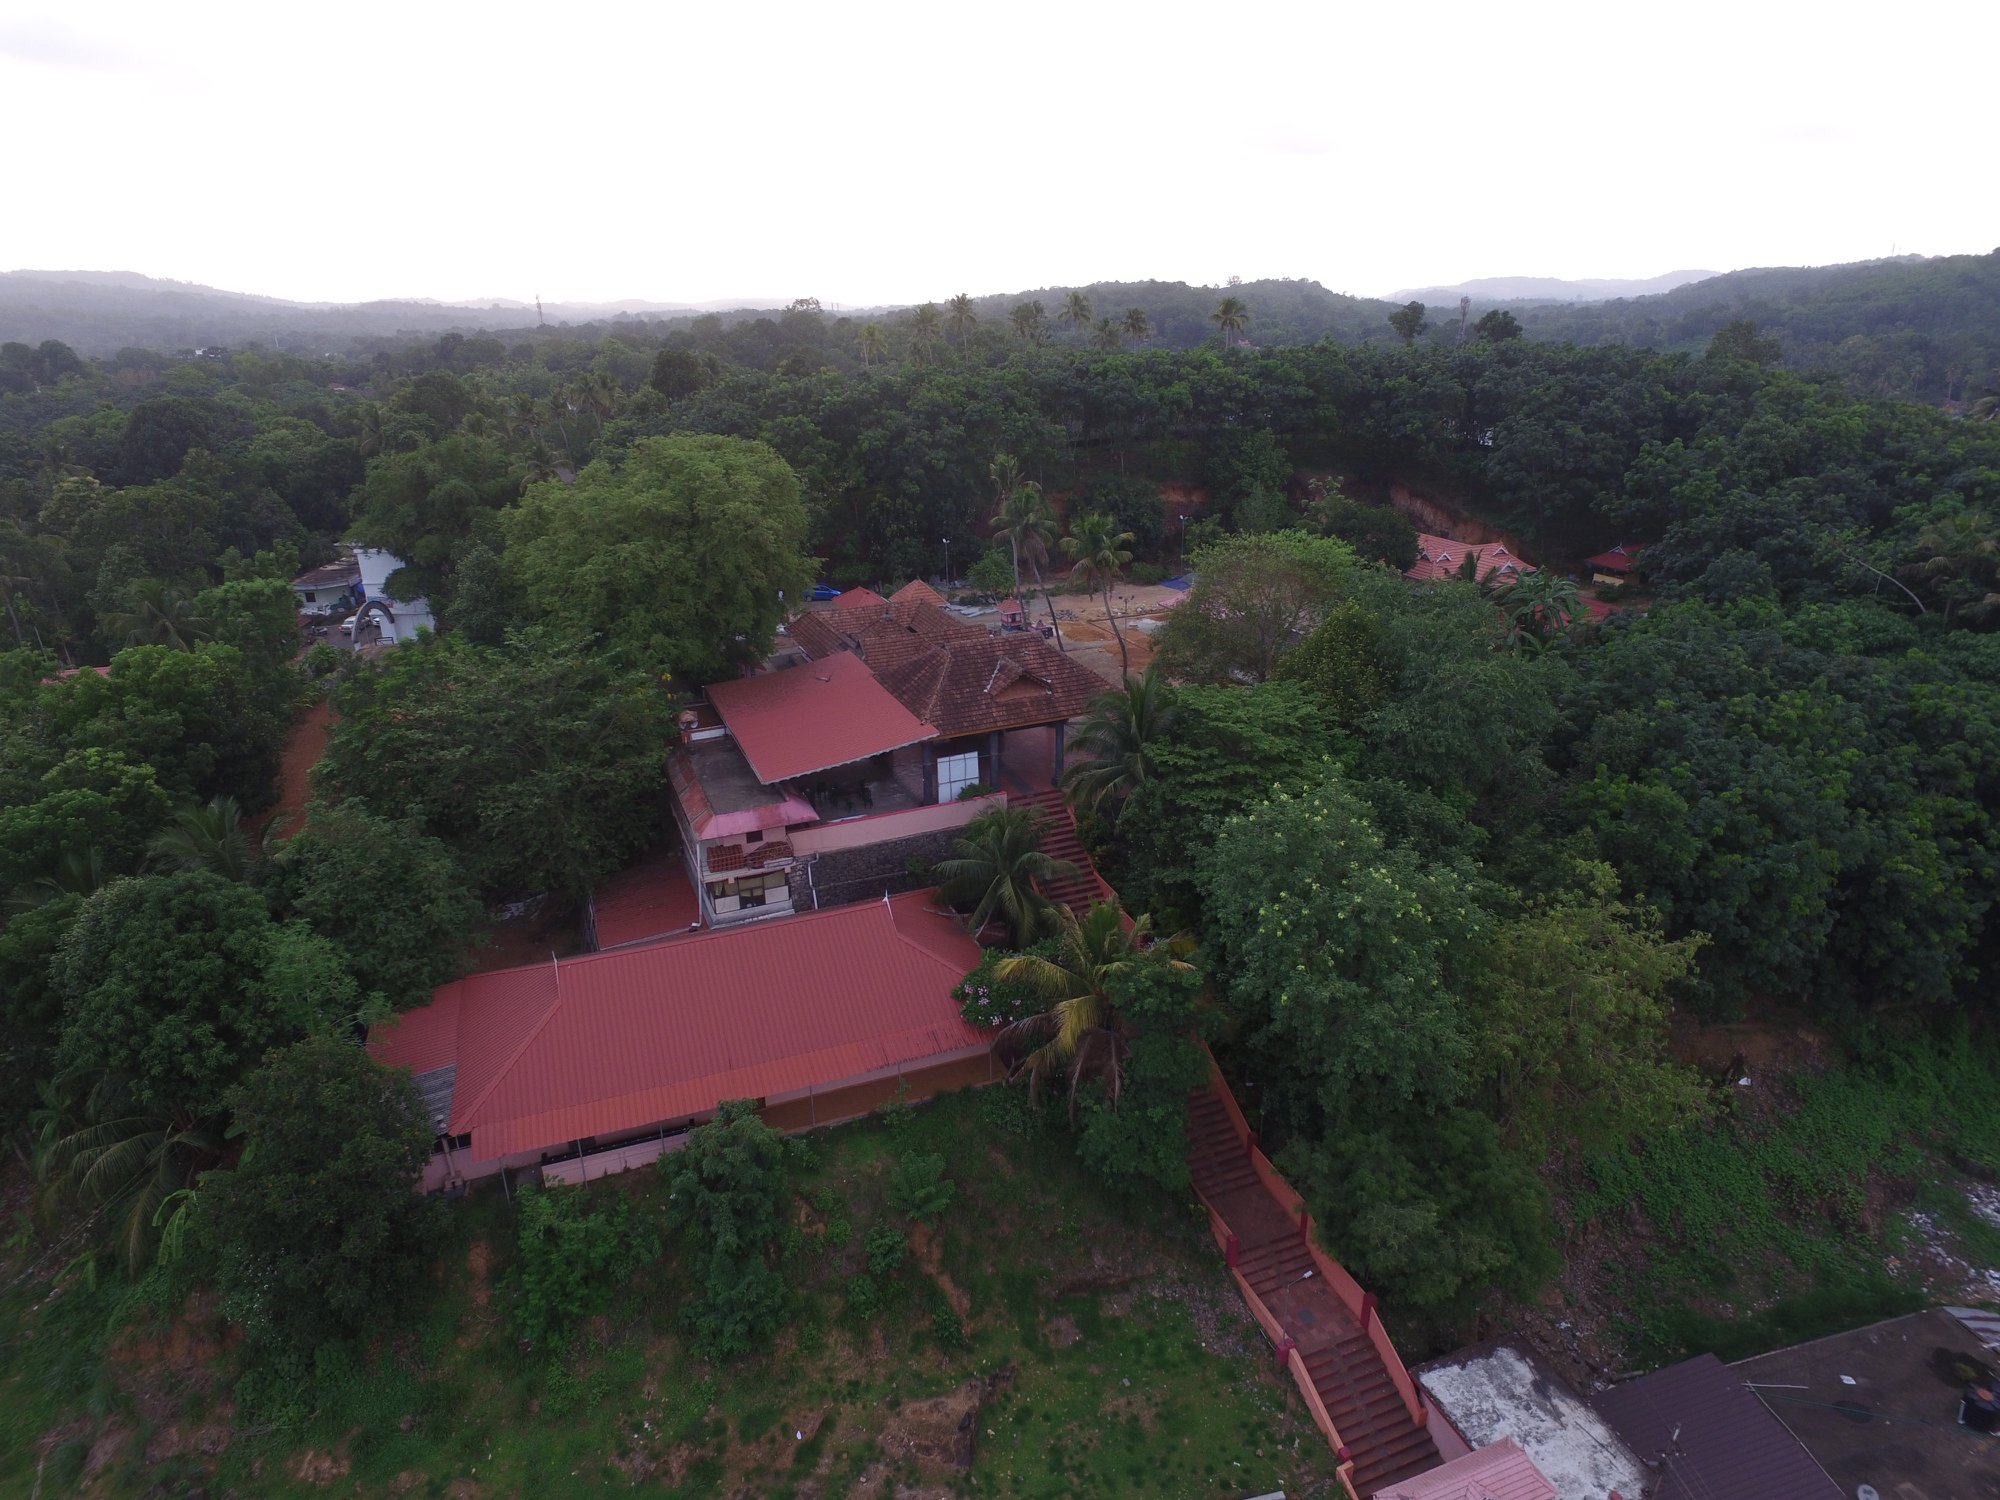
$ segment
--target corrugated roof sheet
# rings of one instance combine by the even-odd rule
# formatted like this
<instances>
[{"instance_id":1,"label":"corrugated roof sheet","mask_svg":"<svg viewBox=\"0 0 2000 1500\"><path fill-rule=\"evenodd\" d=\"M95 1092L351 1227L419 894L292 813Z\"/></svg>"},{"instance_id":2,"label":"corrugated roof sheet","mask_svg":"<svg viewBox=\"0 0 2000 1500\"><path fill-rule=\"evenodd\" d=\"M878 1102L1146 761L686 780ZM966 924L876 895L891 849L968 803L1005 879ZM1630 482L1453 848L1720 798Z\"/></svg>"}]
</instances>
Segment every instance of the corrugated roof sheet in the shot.
<instances>
[{"instance_id":1,"label":"corrugated roof sheet","mask_svg":"<svg viewBox=\"0 0 2000 1500\"><path fill-rule=\"evenodd\" d=\"M1511 1437L1499 1441L1429 1471L1376 1492L1376 1500L1558 1500L1558 1491Z\"/></svg>"},{"instance_id":2,"label":"corrugated roof sheet","mask_svg":"<svg viewBox=\"0 0 2000 1500\"><path fill-rule=\"evenodd\" d=\"M912 713L883 687L864 662L850 653L838 653L813 663L709 686L708 694L758 779L769 785L853 762L936 737L937 730Z\"/></svg>"},{"instance_id":3,"label":"corrugated roof sheet","mask_svg":"<svg viewBox=\"0 0 2000 1500\"><path fill-rule=\"evenodd\" d=\"M978 948L949 915L931 911L929 893L919 892L529 968L475 976L441 988L434 1006L377 1029L369 1048L389 1066L458 1064L451 1130L473 1133L473 1151L482 1158L554 1147L705 1112L729 1097L765 1097L982 1045L982 1034L960 1017L949 991L978 961ZM437 1038L449 1025L443 1006L456 1013L456 1058L437 1056Z\"/></svg>"},{"instance_id":4,"label":"corrugated roof sheet","mask_svg":"<svg viewBox=\"0 0 2000 1500\"><path fill-rule=\"evenodd\" d=\"M1583 559L1586 566L1616 572L1625 572L1636 568L1639 554L1642 549L1636 546L1629 547L1621 542L1605 552Z\"/></svg>"},{"instance_id":5,"label":"corrugated roof sheet","mask_svg":"<svg viewBox=\"0 0 2000 1500\"><path fill-rule=\"evenodd\" d=\"M1844 1492L1747 1387L1742 1376L1709 1353L1606 1390L1590 1402L1642 1461L1657 1468L1662 1478L1648 1500L1843 1500Z\"/></svg>"},{"instance_id":6,"label":"corrugated roof sheet","mask_svg":"<svg viewBox=\"0 0 2000 1500\"><path fill-rule=\"evenodd\" d=\"M672 850L608 877L592 895L591 907L598 949L605 949L640 940L684 933L700 920L699 903L678 850Z\"/></svg>"},{"instance_id":7,"label":"corrugated roof sheet","mask_svg":"<svg viewBox=\"0 0 2000 1500\"><path fill-rule=\"evenodd\" d=\"M1486 583L1496 573L1537 571L1526 560L1514 555L1502 543L1469 543L1446 537L1419 533L1419 552L1417 562L1405 572L1405 576L1418 581L1431 581L1457 577L1466 557L1472 555L1478 559L1476 565L1479 582Z\"/></svg>"}]
</instances>

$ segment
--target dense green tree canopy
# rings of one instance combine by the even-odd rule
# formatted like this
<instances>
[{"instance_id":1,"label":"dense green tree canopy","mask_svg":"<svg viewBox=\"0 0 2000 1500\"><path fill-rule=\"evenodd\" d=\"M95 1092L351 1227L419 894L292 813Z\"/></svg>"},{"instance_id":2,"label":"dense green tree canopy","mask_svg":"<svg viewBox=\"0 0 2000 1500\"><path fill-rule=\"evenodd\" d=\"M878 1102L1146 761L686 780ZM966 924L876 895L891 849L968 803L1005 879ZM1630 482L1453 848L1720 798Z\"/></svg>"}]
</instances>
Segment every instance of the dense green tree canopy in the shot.
<instances>
[{"instance_id":1,"label":"dense green tree canopy","mask_svg":"<svg viewBox=\"0 0 2000 1500\"><path fill-rule=\"evenodd\" d=\"M809 522L797 479L783 459L763 444L712 435L647 440L633 447L618 465L605 460L588 466L571 485L552 480L531 488L504 518L508 567L530 613L543 622L596 633L633 663L695 679L716 677L767 655L776 628L811 586L813 566L805 553Z\"/></svg>"}]
</instances>

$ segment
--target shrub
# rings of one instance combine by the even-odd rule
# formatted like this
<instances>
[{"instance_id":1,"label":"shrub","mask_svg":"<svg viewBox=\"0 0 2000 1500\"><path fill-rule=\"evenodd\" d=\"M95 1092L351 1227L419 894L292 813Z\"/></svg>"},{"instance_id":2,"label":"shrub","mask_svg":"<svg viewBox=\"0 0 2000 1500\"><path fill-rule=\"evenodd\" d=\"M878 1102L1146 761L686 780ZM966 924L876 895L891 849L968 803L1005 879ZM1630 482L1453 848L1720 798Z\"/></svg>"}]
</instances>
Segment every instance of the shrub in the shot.
<instances>
[{"instance_id":1,"label":"shrub","mask_svg":"<svg viewBox=\"0 0 2000 1500\"><path fill-rule=\"evenodd\" d=\"M787 1191L786 1155L782 1138L759 1118L752 1100L723 1102L713 1120L692 1130L684 1149L661 1158L659 1168L670 1189L666 1218L685 1239L696 1290L682 1317L696 1352L711 1359L739 1355L771 1337L783 1319L786 1305L786 1284L769 1263Z\"/></svg>"},{"instance_id":2,"label":"shrub","mask_svg":"<svg viewBox=\"0 0 2000 1500\"><path fill-rule=\"evenodd\" d=\"M872 1276L866 1273L858 1273L847 1280L845 1292L847 1309L858 1318L864 1321L871 1319L880 1311L883 1303L882 1289L879 1282Z\"/></svg>"},{"instance_id":3,"label":"shrub","mask_svg":"<svg viewBox=\"0 0 2000 1500\"><path fill-rule=\"evenodd\" d=\"M998 980L995 972L999 963L1015 954L1005 949L988 949L983 952L978 964L952 991L963 1018L972 1024L984 1026L1002 1026L1046 1009L1045 1003L1026 982ZM1057 951L1054 939L1045 939L1020 951L1052 959Z\"/></svg>"},{"instance_id":4,"label":"shrub","mask_svg":"<svg viewBox=\"0 0 2000 1500\"><path fill-rule=\"evenodd\" d=\"M941 1155L918 1154L904 1158L897 1166L892 1177L888 1198L893 1208L919 1222L928 1223L939 1217L955 1199L956 1184L944 1177L945 1161Z\"/></svg>"},{"instance_id":5,"label":"shrub","mask_svg":"<svg viewBox=\"0 0 2000 1500\"><path fill-rule=\"evenodd\" d=\"M880 1225L868 1231L864 1243L870 1272L878 1276L891 1275L900 1267L907 1255L907 1240L901 1232L889 1225Z\"/></svg>"},{"instance_id":6,"label":"shrub","mask_svg":"<svg viewBox=\"0 0 2000 1500\"><path fill-rule=\"evenodd\" d=\"M613 1194L595 1211L586 1210L587 1196L580 1189L561 1187L543 1189L525 1187L519 1197L518 1257L512 1279L516 1299L508 1320L515 1337L538 1347L563 1341L583 1319L603 1309L619 1285L643 1264L657 1257L660 1247L652 1227L633 1212L629 1199Z\"/></svg>"}]
</instances>

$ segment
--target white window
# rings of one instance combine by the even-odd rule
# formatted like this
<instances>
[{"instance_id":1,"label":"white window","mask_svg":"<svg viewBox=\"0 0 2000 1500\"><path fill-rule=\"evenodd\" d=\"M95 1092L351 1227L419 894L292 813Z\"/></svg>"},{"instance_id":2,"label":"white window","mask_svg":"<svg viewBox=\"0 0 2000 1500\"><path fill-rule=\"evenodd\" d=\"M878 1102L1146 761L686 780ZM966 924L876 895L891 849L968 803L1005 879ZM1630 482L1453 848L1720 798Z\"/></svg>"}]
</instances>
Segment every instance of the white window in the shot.
<instances>
[{"instance_id":1,"label":"white window","mask_svg":"<svg viewBox=\"0 0 2000 1500\"><path fill-rule=\"evenodd\" d=\"M979 757L977 751L941 756L937 759L938 799L941 804L955 801L962 789L979 783Z\"/></svg>"}]
</instances>

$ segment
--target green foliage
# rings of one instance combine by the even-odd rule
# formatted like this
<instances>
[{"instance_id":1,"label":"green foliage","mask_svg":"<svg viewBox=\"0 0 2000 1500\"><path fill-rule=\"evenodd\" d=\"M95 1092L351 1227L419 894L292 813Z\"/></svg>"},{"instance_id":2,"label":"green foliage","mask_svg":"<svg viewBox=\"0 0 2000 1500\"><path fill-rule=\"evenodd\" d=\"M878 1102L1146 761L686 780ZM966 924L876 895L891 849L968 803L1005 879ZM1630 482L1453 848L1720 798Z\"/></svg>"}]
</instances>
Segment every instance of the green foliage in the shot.
<instances>
[{"instance_id":1,"label":"green foliage","mask_svg":"<svg viewBox=\"0 0 2000 1500\"><path fill-rule=\"evenodd\" d=\"M760 443L725 437L686 435L645 440L628 450L619 466L603 460L585 467L572 485L553 480L532 487L504 517L505 564L529 616L571 632L590 632L637 665L700 680L720 676L764 658L778 626L811 586L814 568L804 552L809 522L796 475L776 452Z\"/></svg>"},{"instance_id":2,"label":"green foliage","mask_svg":"<svg viewBox=\"0 0 2000 1500\"><path fill-rule=\"evenodd\" d=\"M952 994L964 1019L978 1026L1004 1026L1040 1011L1042 1006L1038 993L1032 985L1021 979L1003 980L997 975L998 966L1019 951L1025 951L1046 958L1054 957L1057 947L1055 938L1042 938L1024 950L1012 950L996 947L982 949L978 963L953 989Z\"/></svg>"},{"instance_id":3,"label":"green foliage","mask_svg":"<svg viewBox=\"0 0 2000 1500\"><path fill-rule=\"evenodd\" d=\"M1272 673L1274 680L1299 683L1326 705L1341 726L1354 727L1379 705L1386 692L1385 674L1378 655L1379 621L1355 600L1347 600L1328 611L1310 635L1277 663Z\"/></svg>"},{"instance_id":4,"label":"green foliage","mask_svg":"<svg viewBox=\"0 0 2000 1500\"><path fill-rule=\"evenodd\" d=\"M257 891L203 871L116 880L84 902L51 967L66 1004L60 1054L68 1065L125 1074L139 1103L183 1106L205 1113L219 1108L224 1093L270 1046L287 1042L356 1010L357 992L336 951L309 931L273 924Z\"/></svg>"},{"instance_id":5,"label":"green foliage","mask_svg":"<svg viewBox=\"0 0 2000 1500\"><path fill-rule=\"evenodd\" d=\"M1399 572L1415 564L1419 548L1417 527L1392 507L1373 505L1350 499L1335 489L1317 498L1308 515L1314 529L1347 543L1361 560L1382 563Z\"/></svg>"},{"instance_id":6,"label":"green foliage","mask_svg":"<svg viewBox=\"0 0 2000 1500\"><path fill-rule=\"evenodd\" d=\"M1344 542L1295 530L1235 535L1199 551L1192 563L1199 580L1156 637L1157 657L1163 668L1181 679L1202 683L1263 682L1271 677L1281 658L1317 627L1340 597L1356 562L1352 551Z\"/></svg>"},{"instance_id":7,"label":"green foliage","mask_svg":"<svg viewBox=\"0 0 2000 1500\"><path fill-rule=\"evenodd\" d=\"M1337 773L1295 792L1284 790L1221 826L1203 863L1204 941L1234 1010L1266 1055L1287 1059L1278 1087L1324 1120L1365 1119L1413 1104L1439 1106L1462 1098L1475 1063L1469 1026L1472 942L1488 925L1479 878L1460 861L1425 859L1418 851L1389 844L1374 827L1364 799Z\"/></svg>"},{"instance_id":8,"label":"green foliage","mask_svg":"<svg viewBox=\"0 0 2000 1500\"><path fill-rule=\"evenodd\" d=\"M1063 768L1062 784L1073 806L1084 813L1110 805L1121 809L1126 799L1155 773L1153 752L1174 730L1176 694L1163 672L1154 663L1139 677L1126 676L1122 685L1097 696L1069 742L1073 758Z\"/></svg>"},{"instance_id":9,"label":"green foliage","mask_svg":"<svg viewBox=\"0 0 2000 1500\"><path fill-rule=\"evenodd\" d=\"M1011 551L994 546L981 555L965 573L966 582L974 589L982 593L1002 597L1011 595L1015 587Z\"/></svg>"},{"instance_id":10,"label":"green foliage","mask_svg":"<svg viewBox=\"0 0 2000 1500\"><path fill-rule=\"evenodd\" d=\"M414 572L418 591L436 598L449 598L456 554L492 516L516 498L521 480L518 462L490 440L460 434L404 452L385 455L369 465L364 482L354 497L356 537L394 553Z\"/></svg>"},{"instance_id":11,"label":"green foliage","mask_svg":"<svg viewBox=\"0 0 2000 1500\"><path fill-rule=\"evenodd\" d=\"M342 951L362 991L381 993L399 1009L428 1002L435 987L458 975L464 950L481 922L482 911L458 862L447 846L412 823L380 817L358 802L314 803L303 831L280 847L270 866L267 889L277 912L303 920Z\"/></svg>"},{"instance_id":12,"label":"green foliage","mask_svg":"<svg viewBox=\"0 0 2000 1500\"><path fill-rule=\"evenodd\" d=\"M873 1276L882 1277L893 1275L902 1265L907 1255L908 1245L906 1236L892 1225L880 1224L870 1229L865 1237L864 1243L869 1271Z\"/></svg>"},{"instance_id":13,"label":"green foliage","mask_svg":"<svg viewBox=\"0 0 2000 1500\"><path fill-rule=\"evenodd\" d=\"M1517 1296L1531 1295L1558 1267L1548 1190L1529 1163L1508 1153L1493 1122L1473 1109L1454 1108L1435 1113L1410 1112L1373 1123L1361 1119L1313 1144L1296 1143L1281 1154L1279 1165L1311 1203L1330 1248L1362 1283L1406 1309L1434 1316L1461 1317L1494 1286Z\"/></svg>"},{"instance_id":14,"label":"green foliage","mask_svg":"<svg viewBox=\"0 0 2000 1500\"><path fill-rule=\"evenodd\" d=\"M390 818L408 817L451 848L481 890L507 894L551 890L577 901L646 839L664 816L662 755L672 733L672 702L652 674L620 665L581 639L529 632L496 649L445 636L402 647L340 685L334 699L339 718L315 778L319 790Z\"/></svg>"},{"instance_id":15,"label":"green foliage","mask_svg":"<svg viewBox=\"0 0 2000 1500\"><path fill-rule=\"evenodd\" d=\"M434 1136L409 1075L379 1067L352 1041L320 1036L272 1053L229 1100L246 1148L235 1169L205 1175L198 1196L199 1230L230 1316L275 1353L305 1353L379 1328L420 1296L432 1254L438 1202L414 1191Z\"/></svg>"},{"instance_id":16,"label":"green foliage","mask_svg":"<svg viewBox=\"0 0 2000 1500\"><path fill-rule=\"evenodd\" d=\"M1032 943L1055 923L1056 910L1043 892L1045 885L1078 874L1075 865L1043 853L1041 817L1035 809L999 807L980 813L954 842L955 857L938 863L939 898L958 907L970 907L967 924L975 934L992 921L1004 922L1016 945Z\"/></svg>"},{"instance_id":17,"label":"green foliage","mask_svg":"<svg viewBox=\"0 0 2000 1500\"><path fill-rule=\"evenodd\" d=\"M724 1102L710 1121L692 1130L683 1149L660 1157L659 1169L669 1188L666 1223L681 1235L695 1291L681 1316L694 1348L705 1357L719 1359L742 1355L767 1341L784 1318L787 1300L785 1281L770 1261L788 1191L783 1139L758 1117L753 1100Z\"/></svg>"},{"instance_id":18,"label":"green foliage","mask_svg":"<svg viewBox=\"0 0 2000 1500\"><path fill-rule=\"evenodd\" d=\"M919 1223L931 1224L947 1210L956 1197L956 1185L945 1176L945 1159L939 1155L914 1154L901 1159L893 1171L888 1192L888 1200L892 1208Z\"/></svg>"},{"instance_id":19,"label":"green foliage","mask_svg":"<svg viewBox=\"0 0 2000 1500\"><path fill-rule=\"evenodd\" d=\"M601 1194L597 1207L587 1208L588 1193L573 1187L538 1188L530 1185L519 1194L516 1257L511 1273L513 1303L509 1312L509 1327L516 1337L536 1347L561 1347L585 1319L602 1310L639 1267L659 1257L658 1233L621 1193Z\"/></svg>"},{"instance_id":20,"label":"green foliage","mask_svg":"<svg viewBox=\"0 0 2000 1500\"><path fill-rule=\"evenodd\" d=\"M1186 1141L1186 1112L1189 1093L1207 1082L1208 1062L1196 1038L1212 1029L1213 1013L1204 1006L1202 978L1192 967L1158 952L1114 976L1109 987L1121 1017L1133 1033L1118 1098L1111 1101L1101 1087L1092 1087L1084 1096L1077 1138L1078 1157L1115 1193L1132 1198L1163 1193L1185 1198L1189 1189Z\"/></svg>"}]
</instances>

